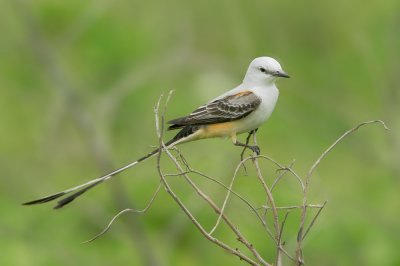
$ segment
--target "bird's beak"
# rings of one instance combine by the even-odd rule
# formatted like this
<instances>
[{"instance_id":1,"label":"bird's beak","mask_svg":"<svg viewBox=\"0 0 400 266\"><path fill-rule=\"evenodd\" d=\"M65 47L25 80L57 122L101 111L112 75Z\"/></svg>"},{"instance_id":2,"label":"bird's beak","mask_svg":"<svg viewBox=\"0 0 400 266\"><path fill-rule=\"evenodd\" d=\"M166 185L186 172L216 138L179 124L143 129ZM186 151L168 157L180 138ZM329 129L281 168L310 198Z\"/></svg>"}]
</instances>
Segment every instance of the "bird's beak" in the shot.
<instances>
[{"instance_id":1,"label":"bird's beak","mask_svg":"<svg viewBox=\"0 0 400 266\"><path fill-rule=\"evenodd\" d=\"M286 73L283 71L276 71L273 75L277 77L290 78L290 76Z\"/></svg>"}]
</instances>

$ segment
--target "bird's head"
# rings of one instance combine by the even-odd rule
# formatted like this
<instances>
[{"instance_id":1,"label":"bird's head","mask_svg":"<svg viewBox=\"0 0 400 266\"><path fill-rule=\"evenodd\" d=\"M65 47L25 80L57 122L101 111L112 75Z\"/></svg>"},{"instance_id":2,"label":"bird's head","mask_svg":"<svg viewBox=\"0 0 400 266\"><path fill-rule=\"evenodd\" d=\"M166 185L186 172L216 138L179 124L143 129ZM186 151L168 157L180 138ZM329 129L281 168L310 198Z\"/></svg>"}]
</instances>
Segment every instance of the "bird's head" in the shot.
<instances>
[{"instance_id":1,"label":"bird's head","mask_svg":"<svg viewBox=\"0 0 400 266\"><path fill-rule=\"evenodd\" d=\"M274 59L270 57L258 57L253 60L250 64L244 79L242 82L247 83L266 84L275 82L278 77L289 78L289 75L283 71L279 62Z\"/></svg>"}]
</instances>

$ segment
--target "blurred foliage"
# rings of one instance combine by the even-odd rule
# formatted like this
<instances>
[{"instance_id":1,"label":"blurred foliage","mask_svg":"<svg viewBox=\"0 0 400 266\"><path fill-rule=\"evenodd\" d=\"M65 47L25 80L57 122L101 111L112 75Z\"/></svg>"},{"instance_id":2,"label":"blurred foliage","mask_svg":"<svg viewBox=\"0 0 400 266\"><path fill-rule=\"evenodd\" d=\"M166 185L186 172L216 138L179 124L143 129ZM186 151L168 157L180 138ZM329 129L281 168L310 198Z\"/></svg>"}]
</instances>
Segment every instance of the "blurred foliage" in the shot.
<instances>
[{"instance_id":1,"label":"blurred foliage","mask_svg":"<svg viewBox=\"0 0 400 266\"><path fill-rule=\"evenodd\" d=\"M376 126L365 127L338 146L320 166L310 188L310 201L314 203L330 200L305 243L306 265L399 265L400 169L399 165L400 143L400 74L400 2L395 0L265 1L222 0L218 1L123 1L98 0L94 1L7 0L0 2L0 91L0 165L1 169L0 206L3 215L0 224L0 265L241 265L240 261L205 240L166 194L162 192L147 215L128 215L120 219L105 237L89 245L78 244L99 232L114 214L126 207L144 207L158 183L154 160L145 163L93 191L61 211L54 211L48 206L25 208L18 206L21 202L69 187L108 171L148 152L157 143L154 127L153 106L161 93L174 89L175 93L168 110L168 118L183 115L224 91L240 83L248 64L255 56L268 55L277 58L293 79L278 82L281 93L274 115L257 135L262 151L285 165L297 158L295 168L303 174L323 150L344 131L364 120L384 119L392 129L389 133ZM206 140L185 145L181 149L193 167L228 182L239 159L239 150L227 140ZM272 245L253 216L238 200L232 199L228 212L267 257L274 256ZM211 228L216 217L184 182L176 178L171 182L201 222ZM256 204L263 204L264 197L256 180L250 175L238 177L235 189ZM277 205L299 204L301 195L291 182L286 181L277 191ZM289 248L294 244L299 215L294 211L288 221L286 238ZM219 203L224 191L209 182L196 178ZM215 236L240 246L223 226ZM270 165L263 165L266 174L275 174Z\"/></svg>"}]
</instances>

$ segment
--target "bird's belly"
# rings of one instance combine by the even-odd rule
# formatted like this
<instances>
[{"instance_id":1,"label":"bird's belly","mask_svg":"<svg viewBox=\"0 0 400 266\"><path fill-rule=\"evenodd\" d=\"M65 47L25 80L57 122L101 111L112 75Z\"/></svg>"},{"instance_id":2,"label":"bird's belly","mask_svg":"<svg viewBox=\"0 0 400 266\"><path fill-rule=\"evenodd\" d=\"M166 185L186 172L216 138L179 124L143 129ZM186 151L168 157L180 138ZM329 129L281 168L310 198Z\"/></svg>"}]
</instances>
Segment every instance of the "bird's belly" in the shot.
<instances>
[{"instance_id":1,"label":"bird's belly","mask_svg":"<svg viewBox=\"0 0 400 266\"><path fill-rule=\"evenodd\" d=\"M238 132L239 130L243 130L243 124L239 121L226 122L214 124L211 124L200 126L198 130L197 130L192 134L187 137L183 138L179 141L179 143L183 143L201 139L209 138L226 137L230 137L235 136Z\"/></svg>"},{"instance_id":2,"label":"bird's belly","mask_svg":"<svg viewBox=\"0 0 400 266\"><path fill-rule=\"evenodd\" d=\"M259 127L270 117L271 113L272 112L268 112L268 110L258 110L243 119L242 118L237 129L237 134L248 132L255 129Z\"/></svg>"},{"instance_id":3,"label":"bird's belly","mask_svg":"<svg viewBox=\"0 0 400 266\"><path fill-rule=\"evenodd\" d=\"M236 121L214 124L206 125L201 128L198 133L197 138L204 138L225 137L230 137L234 135L243 133L248 132L257 128L266 121L269 116L264 113L260 112L260 114L254 113L242 119Z\"/></svg>"},{"instance_id":4,"label":"bird's belly","mask_svg":"<svg viewBox=\"0 0 400 266\"><path fill-rule=\"evenodd\" d=\"M200 129L201 133L199 134L200 138L204 138L223 137L229 137L235 134L237 131L240 125L239 125L238 121L233 121L231 122L227 122L215 124L206 125L202 128Z\"/></svg>"}]
</instances>

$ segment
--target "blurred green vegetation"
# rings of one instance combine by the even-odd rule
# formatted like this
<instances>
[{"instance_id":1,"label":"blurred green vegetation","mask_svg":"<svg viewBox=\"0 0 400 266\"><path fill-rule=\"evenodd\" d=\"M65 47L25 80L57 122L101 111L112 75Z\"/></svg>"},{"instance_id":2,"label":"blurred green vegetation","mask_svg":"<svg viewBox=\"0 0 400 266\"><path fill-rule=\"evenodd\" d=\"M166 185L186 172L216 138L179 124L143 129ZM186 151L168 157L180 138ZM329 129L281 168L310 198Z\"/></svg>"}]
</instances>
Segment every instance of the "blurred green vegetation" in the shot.
<instances>
[{"instance_id":1,"label":"blurred green vegetation","mask_svg":"<svg viewBox=\"0 0 400 266\"><path fill-rule=\"evenodd\" d=\"M277 108L268 123L258 131L258 140L262 151L285 165L296 159L295 169L304 174L323 150L347 129L365 120L384 119L392 130L387 133L377 125L362 129L339 145L319 167L310 187L310 203L330 201L306 240L304 253L307 265L400 265L399 243L400 239L400 169L399 165L400 143L400 74L400 2L395 0L265 1L187 1L181 0L159 1L76 1L10 1L0 1L0 118L0 165L1 169L0 206L2 213L0 224L0 265L241 265L240 261L204 239L163 190L146 215L128 215L118 220L106 236L88 246L78 244L99 232L119 210L129 207L144 207L158 183L155 160L146 162L91 192L61 211L53 211L49 205L37 207L20 207L20 203L88 180L147 153L157 143L152 109L159 95L171 89L176 90L166 116L171 118L185 114L222 92L240 83L248 64L255 56L267 55L277 58L293 79L278 82L281 93ZM228 183L241 152L228 141L206 140L181 146L181 150L193 167ZM273 247L256 220L240 201L233 197L227 211L268 259L274 255ZM202 223L209 229L217 218L183 181L176 177L171 182ZM264 203L264 196L251 171L248 177L241 173L234 188L258 206ZM276 193L278 205L301 203L301 193L290 180L285 180ZM294 246L299 213L294 210L289 219L285 237L289 249ZM197 181L220 203L223 196L223 190L197 177ZM240 246L223 226L216 232L217 237ZM263 163L264 172L271 177L276 169Z\"/></svg>"}]
</instances>

